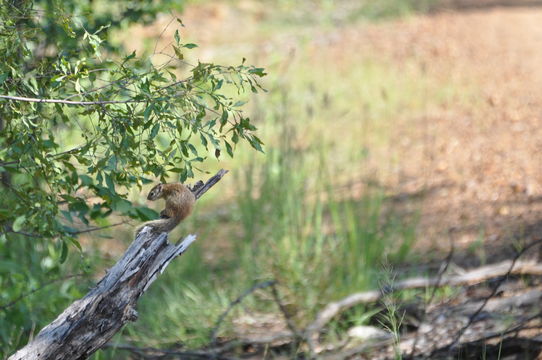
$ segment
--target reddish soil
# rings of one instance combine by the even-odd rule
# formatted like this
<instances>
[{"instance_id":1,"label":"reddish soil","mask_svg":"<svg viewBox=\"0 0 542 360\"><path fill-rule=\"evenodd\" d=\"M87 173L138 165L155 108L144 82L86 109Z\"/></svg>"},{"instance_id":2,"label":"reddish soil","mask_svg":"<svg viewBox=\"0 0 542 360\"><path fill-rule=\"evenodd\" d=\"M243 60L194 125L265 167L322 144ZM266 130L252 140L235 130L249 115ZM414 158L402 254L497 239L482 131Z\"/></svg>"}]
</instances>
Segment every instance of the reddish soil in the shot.
<instances>
[{"instance_id":1,"label":"reddish soil","mask_svg":"<svg viewBox=\"0 0 542 360\"><path fill-rule=\"evenodd\" d=\"M470 245L477 239L485 245L486 257L502 253L502 247L542 235L542 8L535 7L513 8L487 8L482 11L461 11L435 14L376 26L359 34L360 41L367 42L384 56L399 63L407 59L413 59L430 75L446 81L456 80L474 88L475 106L450 103L442 109L406 120L399 127L396 134L402 157L401 168L402 178L397 187L404 199L414 199L416 194L421 195L421 221L419 233L424 239L422 245L448 248L447 233L451 228L459 230L454 237L456 245ZM420 148L411 144L424 144Z\"/></svg>"},{"instance_id":2,"label":"reddish soil","mask_svg":"<svg viewBox=\"0 0 542 360\"><path fill-rule=\"evenodd\" d=\"M542 235L542 10L542 1L447 0L447 7L455 9L374 24L340 26L323 32L317 46L329 46L338 49L356 49L400 67L405 63L415 63L427 76L445 84L452 82L469 89L471 101L449 102L437 109L433 109L397 121L393 142L401 156L397 180L390 184L398 208L420 210L419 250L449 249L448 232L454 228L454 242L458 247L474 249L476 254L486 258L507 255L506 248ZM188 29L197 35L197 42L205 49L207 43L251 48L250 39L240 31L237 45L231 42L231 31L258 22L264 14L257 2L243 1L235 10L221 3L206 6L189 8L183 16ZM168 20L164 18L164 24L154 28L157 33ZM337 62L341 61L341 52L336 50ZM279 41L292 40L287 37Z\"/></svg>"}]
</instances>

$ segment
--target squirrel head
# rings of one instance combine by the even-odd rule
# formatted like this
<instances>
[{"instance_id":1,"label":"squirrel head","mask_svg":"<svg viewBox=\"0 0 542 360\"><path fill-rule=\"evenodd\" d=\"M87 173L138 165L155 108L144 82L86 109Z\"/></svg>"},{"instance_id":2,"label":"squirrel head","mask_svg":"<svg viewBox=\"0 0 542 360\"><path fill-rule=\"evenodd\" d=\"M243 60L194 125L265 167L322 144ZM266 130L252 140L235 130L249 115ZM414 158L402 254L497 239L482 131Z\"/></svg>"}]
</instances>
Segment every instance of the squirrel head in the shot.
<instances>
[{"instance_id":1,"label":"squirrel head","mask_svg":"<svg viewBox=\"0 0 542 360\"><path fill-rule=\"evenodd\" d=\"M163 193L163 185L164 184L160 183L159 184L153 187L149 193L147 197L148 200L155 200L160 199Z\"/></svg>"}]
</instances>

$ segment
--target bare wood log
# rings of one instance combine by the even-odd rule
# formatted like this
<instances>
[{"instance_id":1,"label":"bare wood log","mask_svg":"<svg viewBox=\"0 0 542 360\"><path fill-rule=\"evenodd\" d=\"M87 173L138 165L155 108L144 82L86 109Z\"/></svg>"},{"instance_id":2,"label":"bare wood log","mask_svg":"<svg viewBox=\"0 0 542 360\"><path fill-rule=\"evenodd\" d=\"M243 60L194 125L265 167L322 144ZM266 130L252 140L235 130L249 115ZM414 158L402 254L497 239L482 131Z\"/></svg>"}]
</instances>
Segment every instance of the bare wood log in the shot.
<instances>
[{"instance_id":1,"label":"bare wood log","mask_svg":"<svg viewBox=\"0 0 542 360\"><path fill-rule=\"evenodd\" d=\"M172 260L183 253L196 240L196 235L189 235L179 244L169 244L167 233L157 234L151 232L149 227L145 227L139 234L121 258L86 296L72 304L52 322L41 330L37 336L24 347L11 356L8 360L34 359L38 360L85 359L105 344L129 321L134 321L138 318L135 307L138 300L151 284L165 269ZM217 174L205 183L192 190L197 198L201 197L208 189L218 182L227 171L222 170Z\"/></svg>"},{"instance_id":2,"label":"bare wood log","mask_svg":"<svg viewBox=\"0 0 542 360\"><path fill-rule=\"evenodd\" d=\"M536 304L539 304L542 299L542 289L532 289L530 290L516 295L503 298L496 298L490 299L484 307L484 311L491 312L504 312L512 309L516 309ZM456 311L463 315L469 315L475 313L478 308L482 305L483 301L477 301L477 302L460 306Z\"/></svg>"},{"instance_id":3,"label":"bare wood log","mask_svg":"<svg viewBox=\"0 0 542 360\"><path fill-rule=\"evenodd\" d=\"M379 290L375 290L357 293L352 294L336 302L328 304L322 311L318 313L315 321L308 325L305 331L305 337L312 352L318 353L318 345L317 336L321 329L333 318L341 312L356 305L378 301L386 293L410 289L417 289L438 286L456 286L473 285L481 283L489 279L507 275L542 275L542 264L528 261L517 261L512 265L512 260L499 263L478 268L460 275L450 276L444 276L432 278L416 278L400 281L384 291Z\"/></svg>"},{"instance_id":4,"label":"bare wood log","mask_svg":"<svg viewBox=\"0 0 542 360\"><path fill-rule=\"evenodd\" d=\"M51 323L41 330L37 337L24 347L9 358L9 360L36 359L85 359L102 346L129 321L134 321L138 318L135 306L138 299L145 292L148 287L167 266L172 259L182 254L195 239L195 235L190 235L177 245L167 244L167 234L156 235L147 230L141 232L122 257L99 283L84 297L71 305Z\"/></svg>"}]
</instances>

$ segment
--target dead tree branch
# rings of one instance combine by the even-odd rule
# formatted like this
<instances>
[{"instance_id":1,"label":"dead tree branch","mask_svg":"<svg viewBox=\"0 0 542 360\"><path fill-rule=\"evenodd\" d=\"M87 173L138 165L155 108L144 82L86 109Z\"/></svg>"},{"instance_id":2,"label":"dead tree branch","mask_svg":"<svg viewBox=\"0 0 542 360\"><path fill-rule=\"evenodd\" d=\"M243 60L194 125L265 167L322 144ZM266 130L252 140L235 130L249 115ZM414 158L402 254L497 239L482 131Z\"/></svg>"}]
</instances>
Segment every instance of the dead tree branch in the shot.
<instances>
[{"instance_id":1,"label":"dead tree branch","mask_svg":"<svg viewBox=\"0 0 542 360\"><path fill-rule=\"evenodd\" d=\"M129 321L135 321L138 315L135 309L138 300L148 288L165 269L172 260L186 251L192 242L196 239L195 235L189 235L181 243L169 244L167 233L155 234L146 227L139 234L121 258L86 296L72 304L52 322L41 330L38 335L23 348L11 356L8 360L42 360L85 359L105 344ZM198 187L197 199L217 182L226 172L222 170L199 189Z\"/></svg>"},{"instance_id":2,"label":"dead tree branch","mask_svg":"<svg viewBox=\"0 0 542 360\"><path fill-rule=\"evenodd\" d=\"M493 278L511 275L542 275L542 264L526 261L515 261L511 260L478 268L460 275L452 276L440 276L432 278L413 278L400 281L390 288L386 289L386 293L410 289L421 289L438 286L461 286L478 284ZM383 293L380 289L352 294L336 302L330 303L321 311L318 314L315 321L308 326L305 331L305 337L311 349L315 350L317 347L317 338L320 331L330 320L343 311L357 305L379 301L383 297Z\"/></svg>"},{"instance_id":3,"label":"dead tree branch","mask_svg":"<svg viewBox=\"0 0 542 360\"><path fill-rule=\"evenodd\" d=\"M228 173L228 170L221 169L212 177L205 183L201 182L201 181L197 183L191 189L195 196L197 200L198 199L213 186L219 181L221 180L224 175Z\"/></svg>"},{"instance_id":4,"label":"dead tree branch","mask_svg":"<svg viewBox=\"0 0 542 360\"><path fill-rule=\"evenodd\" d=\"M450 244L450 249L448 254L444 262L439 270L437 277L437 285L433 289L430 297L423 309L423 313L420 322L421 323L425 322L427 315L427 309L432 303L437 293L437 290L441 281L449 266L453 258L455 249L454 242L453 233L452 235L453 229L448 232L448 237ZM419 334L417 331L412 347L409 357L413 357L419 338Z\"/></svg>"},{"instance_id":5,"label":"dead tree branch","mask_svg":"<svg viewBox=\"0 0 542 360\"><path fill-rule=\"evenodd\" d=\"M526 251L539 244L542 243L542 240L537 240L524 247L521 251L518 252L510 262L509 268L506 272L493 287L491 293L484 299L482 303L479 307L474 313L470 315L468 322L459 331L456 335L453 341L449 344L447 348L451 349L460 341L461 337L470 326L472 325L476 318L485 307L489 301L491 299L495 296L498 290L502 284L510 275L514 274L514 269L519 259Z\"/></svg>"},{"instance_id":6,"label":"dead tree branch","mask_svg":"<svg viewBox=\"0 0 542 360\"><path fill-rule=\"evenodd\" d=\"M233 308L237 305L241 303L243 299L257 290L271 286L275 285L275 280L270 280L268 281L260 282L254 285L250 288L245 291L238 297L232 302L230 304L226 310L220 315L214 327L211 332L210 339L211 337L211 346L216 345L217 336L220 326L226 317Z\"/></svg>"}]
</instances>

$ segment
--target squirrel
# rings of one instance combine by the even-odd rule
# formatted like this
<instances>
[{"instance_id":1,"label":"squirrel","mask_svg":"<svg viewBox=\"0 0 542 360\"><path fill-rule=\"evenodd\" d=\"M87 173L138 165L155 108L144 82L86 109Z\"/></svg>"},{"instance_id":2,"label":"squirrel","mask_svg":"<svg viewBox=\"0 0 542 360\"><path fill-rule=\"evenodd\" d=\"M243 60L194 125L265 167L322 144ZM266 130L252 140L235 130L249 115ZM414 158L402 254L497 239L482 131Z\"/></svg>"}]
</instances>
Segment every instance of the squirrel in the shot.
<instances>
[{"instance_id":1,"label":"squirrel","mask_svg":"<svg viewBox=\"0 0 542 360\"><path fill-rule=\"evenodd\" d=\"M162 198L166 200L166 205L165 209L161 211L159 220L148 221L136 230L136 237L144 227L149 226L153 228L152 231L157 233L168 232L168 233L172 230L191 213L196 200L195 196L188 187L181 183L159 183L158 185L154 186L148 194L147 199L153 201Z\"/></svg>"}]
</instances>

